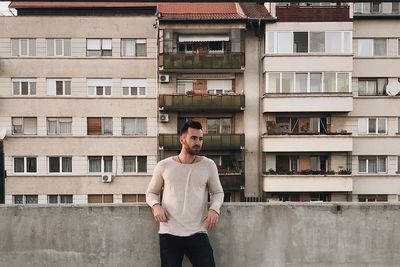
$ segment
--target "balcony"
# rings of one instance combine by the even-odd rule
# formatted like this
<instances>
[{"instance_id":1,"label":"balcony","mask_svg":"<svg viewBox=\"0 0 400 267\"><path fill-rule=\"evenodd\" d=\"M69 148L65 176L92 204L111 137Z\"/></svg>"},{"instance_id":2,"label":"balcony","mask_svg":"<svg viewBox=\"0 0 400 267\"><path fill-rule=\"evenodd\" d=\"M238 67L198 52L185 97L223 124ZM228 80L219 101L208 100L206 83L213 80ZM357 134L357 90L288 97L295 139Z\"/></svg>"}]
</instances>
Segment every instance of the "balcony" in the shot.
<instances>
[{"instance_id":1,"label":"balcony","mask_svg":"<svg viewBox=\"0 0 400 267\"><path fill-rule=\"evenodd\" d=\"M353 190L353 186L352 177L348 175L263 175L263 191L266 192L349 192Z\"/></svg>"},{"instance_id":2,"label":"balcony","mask_svg":"<svg viewBox=\"0 0 400 267\"><path fill-rule=\"evenodd\" d=\"M276 15L279 22L319 22L350 21L350 11L349 6L289 6L285 7L279 6L276 9Z\"/></svg>"},{"instance_id":3,"label":"balcony","mask_svg":"<svg viewBox=\"0 0 400 267\"><path fill-rule=\"evenodd\" d=\"M159 109L164 111L187 112L239 112L244 110L245 106L245 95L159 95Z\"/></svg>"},{"instance_id":4,"label":"balcony","mask_svg":"<svg viewBox=\"0 0 400 267\"><path fill-rule=\"evenodd\" d=\"M181 53L164 53L159 55L159 66L160 70L176 71L181 72L193 72L193 70L198 70L215 71L220 70L227 71L225 70L243 72L245 64L245 54L241 52L220 53L210 54L203 54Z\"/></svg>"},{"instance_id":5,"label":"balcony","mask_svg":"<svg viewBox=\"0 0 400 267\"><path fill-rule=\"evenodd\" d=\"M237 174L233 173L232 174L226 173L220 173L219 175L222 186L225 191L232 190L240 190L244 188L245 184L245 179L244 175L240 174L241 173Z\"/></svg>"},{"instance_id":6,"label":"balcony","mask_svg":"<svg viewBox=\"0 0 400 267\"><path fill-rule=\"evenodd\" d=\"M311 134L309 135L264 135L262 138L262 144L263 152L348 152L353 150L353 140L350 134L326 135L317 135Z\"/></svg>"},{"instance_id":7,"label":"balcony","mask_svg":"<svg viewBox=\"0 0 400 267\"><path fill-rule=\"evenodd\" d=\"M265 94L263 98L263 113L274 112L343 112L353 112L353 99L351 93L338 93L330 94L326 93L320 94L303 94L290 93L286 94Z\"/></svg>"},{"instance_id":8,"label":"balcony","mask_svg":"<svg viewBox=\"0 0 400 267\"><path fill-rule=\"evenodd\" d=\"M231 150L239 150L243 149L244 145L244 134L229 134L227 135L205 135L203 139L204 141L202 151ZM164 150L181 150L181 145L179 141L179 134L160 134L159 139L159 146Z\"/></svg>"}]
</instances>

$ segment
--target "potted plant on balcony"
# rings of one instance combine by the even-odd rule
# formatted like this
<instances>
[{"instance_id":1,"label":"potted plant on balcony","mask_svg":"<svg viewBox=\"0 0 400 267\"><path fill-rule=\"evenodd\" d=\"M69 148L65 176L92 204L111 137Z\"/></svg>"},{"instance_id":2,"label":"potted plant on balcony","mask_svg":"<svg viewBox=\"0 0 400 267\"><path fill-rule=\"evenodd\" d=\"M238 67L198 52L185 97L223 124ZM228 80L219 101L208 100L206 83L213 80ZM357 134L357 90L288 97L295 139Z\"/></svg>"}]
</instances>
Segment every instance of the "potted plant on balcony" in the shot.
<instances>
[{"instance_id":1,"label":"potted plant on balcony","mask_svg":"<svg viewBox=\"0 0 400 267\"><path fill-rule=\"evenodd\" d=\"M194 96L195 94L196 93L192 90L190 90L186 92L186 95L190 96Z\"/></svg>"}]
</instances>

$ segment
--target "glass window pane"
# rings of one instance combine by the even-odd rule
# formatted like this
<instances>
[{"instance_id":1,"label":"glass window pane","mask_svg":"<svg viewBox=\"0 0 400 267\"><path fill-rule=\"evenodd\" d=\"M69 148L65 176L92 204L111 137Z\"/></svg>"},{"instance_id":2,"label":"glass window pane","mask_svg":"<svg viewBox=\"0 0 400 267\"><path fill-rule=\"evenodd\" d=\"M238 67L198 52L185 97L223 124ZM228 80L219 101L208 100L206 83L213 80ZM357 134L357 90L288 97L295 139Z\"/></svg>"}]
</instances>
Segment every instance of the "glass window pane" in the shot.
<instances>
[{"instance_id":1,"label":"glass window pane","mask_svg":"<svg viewBox=\"0 0 400 267\"><path fill-rule=\"evenodd\" d=\"M63 95L63 81L56 81L56 95Z\"/></svg>"},{"instance_id":2,"label":"glass window pane","mask_svg":"<svg viewBox=\"0 0 400 267\"><path fill-rule=\"evenodd\" d=\"M378 172L382 172L381 173L388 171L386 169L386 157L378 157Z\"/></svg>"},{"instance_id":3,"label":"glass window pane","mask_svg":"<svg viewBox=\"0 0 400 267\"><path fill-rule=\"evenodd\" d=\"M322 73L311 73L310 76L310 92L322 92Z\"/></svg>"},{"instance_id":4,"label":"glass window pane","mask_svg":"<svg viewBox=\"0 0 400 267\"><path fill-rule=\"evenodd\" d=\"M54 56L54 39L47 39L47 56Z\"/></svg>"},{"instance_id":5,"label":"glass window pane","mask_svg":"<svg viewBox=\"0 0 400 267\"><path fill-rule=\"evenodd\" d=\"M23 199L23 195L15 195L13 196L14 200L14 204L24 204Z\"/></svg>"},{"instance_id":6,"label":"glass window pane","mask_svg":"<svg viewBox=\"0 0 400 267\"><path fill-rule=\"evenodd\" d=\"M27 172L35 172L37 171L37 167L36 158L28 158L30 157L26 158L27 168Z\"/></svg>"},{"instance_id":7,"label":"glass window pane","mask_svg":"<svg viewBox=\"0 0 400 267\"><path fill-rule=\"evenodd\" d=\"M71 95L71 81L64 81L65 90L64 94L67 95Z\"/></svg>"},{"instance_id":8,"label":"glass window pane","mask_svg":"<svg viewBox=\"0 0 400 267\"><path fill-rule=\"evenodd\" d=\"M136 56L146 56L146 47L147 47L146 43L136 43Z\"/></svg>"},{"instance_id":9,"label":"glass window pane","mask_svg":"<svg viewBox=\"0 0 400 267\"><path fill-rule=\"evenodd\" d=\"M134 96L138 95L138 90L137 89L139 88L135 87L131 87L131 95Z\"/></svg>"},{"instance_id":10,"label":"glass window pane","mask_svg":"<svg viewBox=\"0 0 400 267\"><path fill-rule=\"evenodd\" d=\"M275 51L275 32L268 32L268 47L267 52L270 53L274 53Z\"/></svg>"},{"instance_id":11,"label":"glass window pane","mask_svg":"<svg viewBox=\"0 0 400 267\"><path fill-rule=\"evenodd\" d=\"M378 118L378 133L386 133L386 118Z\"/></svg>"},{"instance_id":12,"label":"glass window pane","mask_svg":"<svg viewBox=\"0 0 400 267\"><path fill-rule=\"evenodd\" d=\"M72 132L72 122L67 122L61 121L59 122L60 130L60 134L71 134Z\"/></svg>"},{"instance_id":13,"label":"glass window pane","mask_svg":"<svg viewBox=\"0 0 400 267\"><path fill-rule=\"evenodd\" d=\"M104 163L104 172L112 172L112 165L113 157L107 156L108 157L103 157Z\"/></svg>"},{"instance_id":14,"label":"glass window pane","mask_svg":"<svg viewBox=\"0 0 400 267\"><path fill-rule=\"evenodd\" d=\"M122 56L135 56L135 40L131 39L123 39L122 42Z\"/></svg>"},{"instance_id":15,"label":"glass window pane","mask_svg":"<svg viewBox=\"0 0 400 267\"><path fill-rule=\"evenodd\" d=\"M18 82L13 82L13 94L16 95L20 95L20 83Z\"/></svg>"},{"instance_id":16,"label":"glass window pane","mask_svg":"<svg viewBox=\"0 0 400 267\"><path fill-rule=\"evenodd\" d=\"M368 159L368 173L377 173L377 159Z\"/></svg>"},{"instance_id":17,"label":"glass window pane","mask_svg":"<svg viewBox=\"0 0 400 267\"><path fill-rule=\"evenodd\" d=\"M386 43L386 39L375 39L374 42L374 56L386 56L386 50L387 46Z\"/></svg>"},{"instance_id":18,"label":"glass window pane","mask_svg":"<svg viewBox=\"0 0 400 267\"><path fill-rule=\"evenodd\" d=\"M310 35L310 52L325 52L325 33L323 32L311 32Z\"/></svg>"},{"instance_id":19,"label":"glass window pane","mask_svg":"<svg viewBox=\"0 0 400 267\"><path fill-rule=\"evenodd\" d=\"M58 56L62 56L63 54L63 40L61 39L56 39L55 43L56 47L56 55Z\"/></svg>"},{"instance_id":20,"label":"glass window pane","mask_svg":"<svg viewBox=\"0 0 400 267\"><path fill-rule=\"evenodd\" d=\"M137 121L137 126L138 134L142 135L146 135L147 133L147 119L145 118L138 118Z\"/></svg>"},{"instance_id":21,"label":"glass window pane","mask_svg":"<svg viewBox=\"0 0 400 267\"><path fill-rule=\"evenodd\" d=\"M24 158L14 158L14 172L17 173L23 173L24 171Z\"/></svg>"},{"instance_id":22,"label":"glass window pane","mask_svg":"<svg viewBox=\"0 0 400 267\"><path fill-rule=\"evenodd\" d=\"M358 42L358 55L361 56L372 56L373 54L373 40L371 39L359 39Z\"/></svg>"},{"instance_id":23,"label":"glass window pane","mask_svg":"<svg viewBox=\"0 0 400 267\"><path fill-rule=\"evenodd\" d=\"M139 156L138 159L138 172L147 172L147 157L145 156Z\"/></svg>"},{"instance_id":24,"label":"glass window pane","mask_svg":"<svg viewBox=\"0 0 400 267\"><path fill-rule=\"evenodd\" d=\"M101 157L89 157L89 172L101 172Z\"/></svg>"},{"instance_id":25,"label":"glass window pane","mask_svg":"<svg viewBox=\"0 0 400 267\"><path fill-rule=\"evenodd\" d=\"M64 56L71 56L71 39L64 39Z\"/></svg>"},{"instance_id":26,"label":"glass window pane","mask_svg":"<svg viewBox=\"0 0 400 267\"><path fill-rule=\"evenodd\" d=\"M48 134L55 134L59 133L57 131L57 120L55 119L48 119L47 123L48 127Z\"/></svg>"},{"instance_id":27,"label":"glass window pane","mask_svg":"<svg viewBox=\"0 0 400 267\"><path fill-rule=\"evenodd\" d=\"M350 32L343 32L343 39L344 37L343 43L344 47L343 48L343 52L352 52L352 33Z\"/></svg>"},{"instance_id":28,"label":"glass window pane","mask_svg":"<svg viewBox=\"0 0 400 267\"><path fill-rule=\"evenodd\" d=\"M48 203L51 204L57 204L58 202L58 195L48 195Z\"/></svg>"},{"instance_id":29,"label":"glass window pane","mask_svg":"<svg viewBox=\"0 0 400 267\"><path fill-rule=\"evenodd\" d=\"M280 53L293 53L293 46L292 33L290 32L278 32L277 35L277 52Z\"/></svg>"},{"instance_id":30,"label":"glass window pane","mask_svg":"<svg viewBox=\"0 0 400 267\"><path fill-rule=\"evenodd\" d=\"M308 74L306 73L296 73L296 92L307 92L307 84Z\"/></svg>"},{"instance_id":31,"label":"glass window pane","mask_svg":"<svg viewBox=\"0 0 400 267\"><path fill-rule=\"evenodd\" d=\"M36 82L29 82L30 90L30 95L36 95Z\"/></svg>"},{"instance_id":32,"label":"glass window pane","mask_svg":"<svg viewBox=\"0 0 400 267\"><path fill-rule=\"evenodd\" d=\"M282 75L282 93L290 93L294 92L294 73L292 72L283 72Z\"/></svg>"},{"instance_id":33,"label":"glass window pane","mask_svg":"<svg viewBox=\"0 0 400 267\"><path fill-rule=\"evenodd\" d=\"M124 172L136 172L136 157L123 157L123 164Z\"/></svg>"},{"instance_id":34,"label":"glass window pane","mask_svg":"<svg viewBox=\"0 0 400 267\"><path fill-rule=\"evenodd\" d=\"M207 119L207 133L210 134L219 134L219 119Z\"/></svg>"},{"instance_id":35,"label":"glass window pane","mask_svg":"<svg viewBox=\"0 0 400 267\"><path fill-rule=\"evenodd\" d=\"M338 83L337 84L337 91L340 92L348 92L350 91L349 87L350 87L349 77L349 73L338 73L337 76Z\"/></svg>"},{"instance_id":36,"label":"glass window pane","mask_svg":"<svg viewBox=\"0 0 400 267\"><path fill-rule=\"evenodd\" d=\"M122 125L123 129L122 130L123 134L135 134L136 132L136 119L132 118L123 118L122 121Z\"/></svg>"},{"instance_id":37,"label":"glass window pane","mask_svg":"<svg viewBox=\"0 0 400 267\"><path fill-rule=\"evenodd\" d=\"M72 172L72 157L62 157L62 172Z\"/></svg>"},{"instance_id":38,"label":"glass window pane","mask_svg":"<svg viewBox=\"0 0 400 267\"><path fill-rule=\"evenodd\" d=\"M294 52L300 53L301 52L308 52L308 32L294 32L293 35L294 42L293 44Z\"/></svg>"},{"instance_id":39,"label":"glass window pane","mask_svg":"<svg viewBox=\"0 0 400 267\"><path fill-rule=\"evenodd\" d=\"M103 95L103 86L96 86L96 95Z\"/></svg>"},{"instance_id":40,"label":"glass window pane","mask_svg":"<svg viewBox=\"0 0 400 267\"><path fill-rule=\"evenodd\" d=\"M146 93L145 87L139 87L139 95L144 96Z\"/></svg>"},{"instance_id":41,"label":"glass window pane","mask_svg":"<svg viewBox=\"0 0 400 267\"><path fill-rule=\"evenodd\" d=\"M35 56L36 54L36 39L29 39L29 56Z\"/></svg>"},{"instance_id":42,"label":"glass window pane","mask_svg":"<svg viewBox=\"0 0 400 267\"><path fill-rule=\"evenodd\" d=\"M60 158L58 157L49 157L49 172L60 172Z\"/></svg>"},{"instance_id":43,"label":"glass window pane","mask_svg":"<svg viewBox=\"0 0 400 267\"><path fill-rule=\"evenodd\" d=\"M127 96L128 94L129 96L129 87L123 87L123 95Z\"/></svg>"},{"instance_id":44,"label":"glass window pane","mask_svg":"<svg viewBox=\"0 0 400 267\"><path fill-rule=\"evenodd\" d=\"M280 93L280 73L268 73L268 80L267 93Z\"/></svg>"},{"instance_id":45,"label":"glass window pane","mask_svg":"<svg viewBox=\"0 0 400 267\"><path fill-rule=\"evenodd\" d=\"M343 33L339 32L326 32L327 43L326 48L327 49L326 52L342 52L341 35Z\"/></svg>"},{"instance_id":46,"label":"glass window pane","mask_svg":"<svg viewBox=\"0 0 400 267\"><path fill-rule=\"evenodd\" d=\"M26 204L38 204L38 196L36 195L27 195L25 196L26 200Z\"/></svg>"},{"instance_id":47,"label":"glass window pane","mask_svg":"<svg viewBox=\"0 0 400 267\"><path fill-rule=\"evenodd\" d=\"M66 204L71 203L73 203L73 196L71 195L60 195L60 203Z\"/></svg>"},{"instance_id":48,"label":"glass window pane","mask_svg":"<svg viewBox=\"0 0 400 267\"><path fill-rule=\"evenodd\" d=\"M111 86L105 86L105 95L111 95Z\"/></svg>"},{"instance_id":49,"label":"glass window pane","mask_svg":"<svg viewBox=\"0 0 400 267\"><path fill-rule=\"evenodd\" d=\"M367 160L365 159L359 159L359 172L364 172L368 171L366 169L366 164Z\"/></svg>"},{"instance_id":50,"label":"glass window pane","mask_svg":"<svg viewBox=\"0 0 400 267\"><path fill-rule=\"evenodd\" d=\"M102 121L103 130L103 134L112 134L113 132L112 122L112 118L103 118Z\"/></svg>"},{"instance_id":51,"label":"glass window pane","mask_svg":"<svg viewBox=\"0 0 400 267\"><path fill-rule=\"evenodd\" d=\"M110 39L102 39L102 50L111 50L112 48L112 40Z\"/></svg>"},{"instance_id":52,"label":"glass window pane","mask_svg":"<svg viewBox=\"0 0 400 267\"><path fill-rule=\"evenodd\" d=\"M23 130L24 134L36 134L37 132L37 118L23 118Z\"/></svg>"},{"instance_id":53,"label":"glass window pane","mask_svg":"<svg viewBox=\"0 0 400 267\"><path fill-rule=\"evenodd\" d=\"M231 124L232 120L229 118L227 119L221 119L221 134L231 134L232 132L231 128Z\"/></svg>"},{"instance_id":54,"label":"glass window pane","mask_svg":"<svg viewBox=\"0 0 400 267\"><path fill-rule=\"evenodd\" d=\"M368 133L376 133L376 118L369 118L368 121Z\"/></svg>"},{"instance_id":55,"label":"glass window pane","mask_svg":"<svg viewBox=\"0 0 400 267\"><path fill-rule=\"evenodd\" d=\"M386 89L387 83L387 79L383 78L384 79L378 79L377 82L377 94L381 96L384 95L386 95Z\"/></svg>"},{"instance_id":56,"label":"glass window pane","mask_svg":"<svg viewBox=\"0 0 400 267\"><path fill-rule=\"evenodd\" d=\"M24 95L28 95L28 82L21 82L21 94Z\"/></svg>"},{"instance_id":57,"label":"glass window pane","mask_svg":"<svg viewBox=\"0 0 400 267\"><path fill-rule=\"evenodd\" d=\"M100 50L101 44L101 40L99 39L87 39L87 49L90 50Z\"/></svg>"},{"instance_id":58,"label":"glass window pane","mask_svg":"<svg viewBox=\"0 0 400 267\"><path fill-rule=\"evenodd\" d=\"M325 72L324 75L324 92L336 92L336 73L334 72Z\"/></svg>"},{"instance_id":59,"label":"glass window pane","mask_svg":"<svg viewBox=\"0 0 400 267\"><path fill-rule=\"evenodd\" d=\"M20 55L23 56L27 56L28 54L28 40L26 39L21 39L20 42Z\"/></svg>"}]
</instances>

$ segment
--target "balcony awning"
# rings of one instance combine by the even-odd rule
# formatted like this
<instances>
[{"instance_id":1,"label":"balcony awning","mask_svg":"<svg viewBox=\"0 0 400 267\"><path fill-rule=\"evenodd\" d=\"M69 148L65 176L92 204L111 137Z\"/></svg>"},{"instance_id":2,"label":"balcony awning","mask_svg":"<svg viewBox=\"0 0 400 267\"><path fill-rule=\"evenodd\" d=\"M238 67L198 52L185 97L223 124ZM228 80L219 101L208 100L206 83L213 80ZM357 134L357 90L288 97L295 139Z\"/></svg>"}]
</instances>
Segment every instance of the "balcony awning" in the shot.
<instances>
[{"instance_id":1,"label":"balcony awning","mask_svg":"<svg viewBox=\"0 0 400 267\"><path fill-rule=\"evenodd\" d=\"M179 36L179 42L203 42L222 41L229 41L229 36L223 35L182 35L184 36Z\"/></svg>"}]
</instances>

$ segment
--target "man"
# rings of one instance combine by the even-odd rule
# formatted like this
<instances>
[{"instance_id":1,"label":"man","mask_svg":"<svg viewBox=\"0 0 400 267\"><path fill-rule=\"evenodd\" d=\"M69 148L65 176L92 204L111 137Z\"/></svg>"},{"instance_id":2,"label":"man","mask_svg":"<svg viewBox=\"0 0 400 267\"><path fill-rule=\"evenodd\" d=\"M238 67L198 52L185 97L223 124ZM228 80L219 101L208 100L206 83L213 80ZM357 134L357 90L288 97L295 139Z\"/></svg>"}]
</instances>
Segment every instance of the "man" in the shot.
<instances>
[{"instance_id":1,"label":"man","mask_svg":"<svg viewBox=\"0 0 400 267\"><path fill-rule=\"evenodd\" d=\"M155 220L160 223L159 231L161 267L181 267L184 254L188 257L194 267L214 267L215 265L212 249L207 236L207 230L213 229L217 224L219 219L219 211L224 199L224 193L218 175L216 164L211 160L203 156L199 156L203 141L202 125L196 121L187 121L183 126L180 133L181 152L177 155L160 161L155 168L152 178L146 193L146 201L152 209ZM208 193L210 193L210 207L207 209ZM163 188L162 204L160 202L160 193Z\"/></svg>"}]
</instances>

